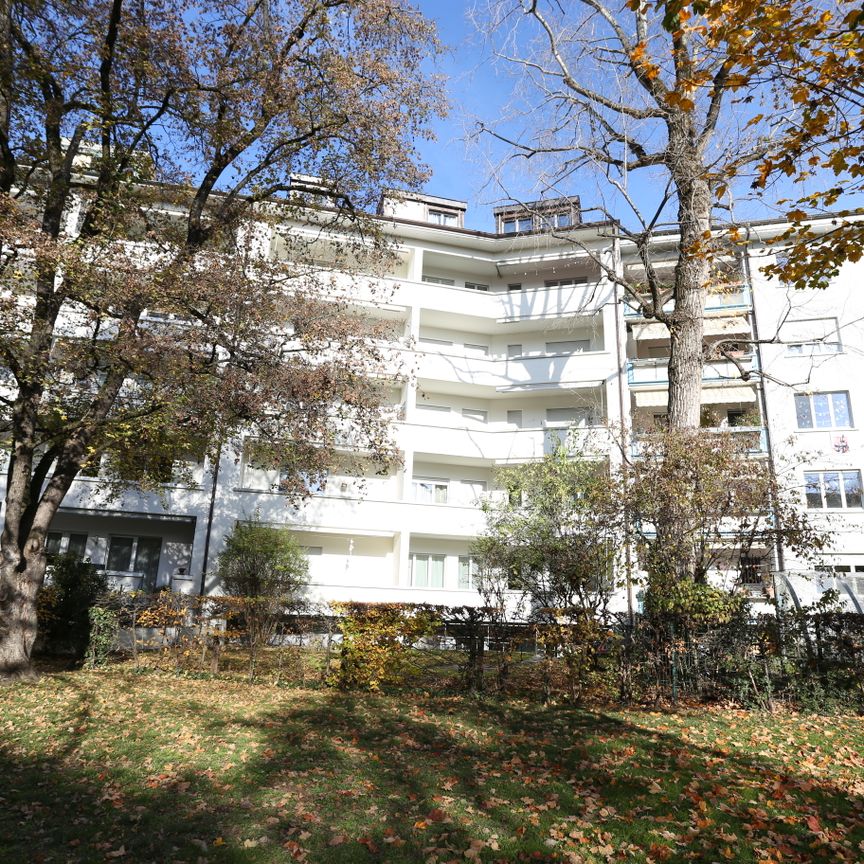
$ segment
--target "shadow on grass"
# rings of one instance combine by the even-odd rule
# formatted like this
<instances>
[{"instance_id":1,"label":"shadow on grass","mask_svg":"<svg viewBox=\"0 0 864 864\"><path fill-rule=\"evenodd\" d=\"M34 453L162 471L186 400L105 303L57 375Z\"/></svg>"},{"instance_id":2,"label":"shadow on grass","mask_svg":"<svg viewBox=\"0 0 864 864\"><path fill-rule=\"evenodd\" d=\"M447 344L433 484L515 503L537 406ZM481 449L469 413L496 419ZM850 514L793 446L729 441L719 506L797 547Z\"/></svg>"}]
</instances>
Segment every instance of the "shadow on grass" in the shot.
<instances>
[{"instance_id":1,"label":"shadow on grass","mask_svg":"<svg viewBox=\"0 0 864 864\"><path fill-rule=\"evenodd\" d=\"M67 708L24 736L4 734L0 742L0 861L169 861L260 862L295 860L328 862L468 860L476 854L483 861L739 861L861 861L864 807L861 795L830 781L788 771L772 754L745 753L726 742L697 745L685 739L686 725L641 722L640 715L502 706L451 699L408 701L315 692L285 695L264 689L256 710L248 708L256 689L241 703L216 683L161 692L158 679L113 675L110 695L137 707L123 723L105 726L96 676L62 676L75 695ZM9 713L0 706L0 730Z\"/></svg>"}]
</instances>

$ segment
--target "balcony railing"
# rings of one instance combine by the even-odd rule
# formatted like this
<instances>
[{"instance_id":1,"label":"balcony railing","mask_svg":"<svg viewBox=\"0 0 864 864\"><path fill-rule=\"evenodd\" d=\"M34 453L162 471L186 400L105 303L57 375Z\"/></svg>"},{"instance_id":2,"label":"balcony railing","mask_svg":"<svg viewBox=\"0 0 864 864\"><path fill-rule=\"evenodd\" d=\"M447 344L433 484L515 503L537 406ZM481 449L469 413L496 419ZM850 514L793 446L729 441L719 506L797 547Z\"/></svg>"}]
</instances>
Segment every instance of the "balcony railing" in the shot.
<instances>
[{"instance_id":1,"label":"balcony railing","mask_svg":"<svg viewBox=\"0 0 864 864\"><path fill-rule=\"evenodd\" d=\"M703 432L730 433L740 440L745 445L747 454L755 456L767 455L768 451L767 431L764 427L754 426L738 426L734 427L714 427L704 428ZM644 448L644 443L637 434L631 442L630 449L632 457L638 457L642 455Z\"/></svg>"},{"instance_id":2,"label":"balcony railing","mask_svg":"<svg viewBox=\"0 0 864 864\"><path fill-rule=\"evenodd\" d=\"M627 364L628 384L632 386L667 384L669 379L668 374L668 358L630 359ZM730 360L706 361L703 367L702 380L706 382L741 381L741 370L748 371L754 368L754 355L743 355L736 360L740 367Z\"/></svg>"},{"instance_id":3,"label":"balcony railing","mask_svg":"<svg viewBox=\"0 0 864 864\"><path fill-rule=\"evenodd\" d=\"M743 282L726 283L722 286L718 286L718 290L709 291L706 301L705 312L730 311L749 309L752 305L749 287ZM643 313L634 306L629 304L633 301L627 301L624 305L624 318L641 318ZM671 312L674 308L674 303L670 301L663 306L663 312Z\"/></svg>"}]
</instances>

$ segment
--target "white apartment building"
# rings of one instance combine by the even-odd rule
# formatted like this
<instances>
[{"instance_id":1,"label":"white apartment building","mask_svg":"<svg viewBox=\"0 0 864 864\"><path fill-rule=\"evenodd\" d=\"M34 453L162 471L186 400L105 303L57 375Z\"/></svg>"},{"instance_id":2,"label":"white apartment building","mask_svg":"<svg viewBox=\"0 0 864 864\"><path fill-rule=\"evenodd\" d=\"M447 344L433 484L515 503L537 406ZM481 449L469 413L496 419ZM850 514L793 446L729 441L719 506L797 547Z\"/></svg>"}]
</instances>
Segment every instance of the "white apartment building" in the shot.
<instances>
[{"instance_id":1,"label":"white apartment building","mask_svg":"<svg viewBox=\"0 0 864 864\"><path fill-rule=\"evenodd\" d=\"M294 509L276 489L279 473L260 469L248 455L224 452L218 462L193 465L194 485L168 485L159 496L130 488L118 499L107 499L94 478L78 478L58 514L48 545L52 551L73 551L104 567L120 585L196 593L218 590L210 575L226 535L238 521L254 518L290 529L309 553L311 597L319 600L480 604L470 546L484 525L478 501L492 494L496 467L542 457L570 432L600 456L614 456L606 429L649 425L666 410L668 339L663 325L646 321L624 302L603 268L636 268L631 252L617 241L611 224L581 224L577 198L495 209L496 232L464 230L465 203L426 195L383 201L380 216L398 243L398 263L384 282L386 302L375 304L373 314L390 320L401 335L394 344L410 372L393 385L392 399L399 418L393 426L403 466L386 476L330 476L325 488ZM846 521L836 533L836 551L826 561L864 597L864 551L861 477L863 436L852 423L863 414L864 301L853 289L864 265L848 265L837 285L819 295L798 295L765 280L758 272L772 228L755 230L746 262L732 261L718 279L707 308L706 341L740 335L741 346L732 359L706 362L703 395L704 425L734 427L749 438L755 455L794 456L802 496L814 509L841 512ZM353 298L360 304L370 300L359 286ZM741 380L741 369L768 372ZM774 550L765 550L766 562L775 567ZM779 566L794 570L796 562L779 561ZM760 344L769 333L779 341Z\"/></svg>"}]
</instances>

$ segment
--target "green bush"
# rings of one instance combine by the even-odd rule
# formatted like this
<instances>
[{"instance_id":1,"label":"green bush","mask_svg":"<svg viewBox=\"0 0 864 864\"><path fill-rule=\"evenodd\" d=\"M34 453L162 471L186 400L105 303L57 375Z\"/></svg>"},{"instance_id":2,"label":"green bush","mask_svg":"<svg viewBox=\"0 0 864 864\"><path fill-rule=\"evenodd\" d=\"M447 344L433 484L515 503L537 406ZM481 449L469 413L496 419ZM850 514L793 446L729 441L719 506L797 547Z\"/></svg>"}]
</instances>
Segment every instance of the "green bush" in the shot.
<instances>
[{"instance_id":1,"label":"green bush","mask_svg":"<svg viewBox=\"0 0 864 864\"><path fill-rule=\"evenodd\" d=\"M70 654L79 662L83 661L90 641L90 611L101 594L107 590L107 576L88 561L81 561L71 554L53 556L49 568L49 583L43 590L39 605L42 646L47 652Z\"/></svg>"}]
</instances>

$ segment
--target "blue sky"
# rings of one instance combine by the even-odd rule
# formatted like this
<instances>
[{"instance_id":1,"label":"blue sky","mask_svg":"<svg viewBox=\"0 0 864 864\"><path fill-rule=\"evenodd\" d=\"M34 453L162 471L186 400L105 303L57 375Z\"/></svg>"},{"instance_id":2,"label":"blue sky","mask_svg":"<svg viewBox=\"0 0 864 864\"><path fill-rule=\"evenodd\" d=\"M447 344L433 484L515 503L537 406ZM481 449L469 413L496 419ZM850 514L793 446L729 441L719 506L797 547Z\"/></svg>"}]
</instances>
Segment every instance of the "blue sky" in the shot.
<instances>
[{"instance_id":1,"label":"blue sky","mask_svg":"<svg viewBox=\"0 0 864 864\"><path fill-rule=\"evenodd\" d=\"M467 14L472 3L459 0L414 0L425 15L436 22L441 40L449 48L439 65L439 71L446 76L446 86L451 105L451 115L435 124L437 141L419 143L421 156L432 169L433 175L425 189L428 193L468 201L466 227L493 231L492 207L506 200L501 191L488 181L493 171L483 156L484 147L469 144L467 140L479 116L491 122L499 117L511 98L514 82L513 73L495 65ZM783 211L772 203L783 194L798 197L805 189L788 187L773 191L762 200L737 200L735 215L737 219L775 218ZM583 208L598 203L601 193L594 175L584 175L584 179L573 177L573 188L561 189L562 193L580 195ZM657 185L647 171L642 176L633 178L632 193L644 206L657 197ZM508 175L508 192L526 201L537 196L527 172L523 177ZM864 206L864 194L842 202L842 206ZM834 178L823 179L824 189ZM618 213L625 221L628 214Z\"/></svg>"}]
</instances>

